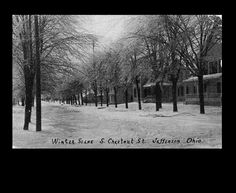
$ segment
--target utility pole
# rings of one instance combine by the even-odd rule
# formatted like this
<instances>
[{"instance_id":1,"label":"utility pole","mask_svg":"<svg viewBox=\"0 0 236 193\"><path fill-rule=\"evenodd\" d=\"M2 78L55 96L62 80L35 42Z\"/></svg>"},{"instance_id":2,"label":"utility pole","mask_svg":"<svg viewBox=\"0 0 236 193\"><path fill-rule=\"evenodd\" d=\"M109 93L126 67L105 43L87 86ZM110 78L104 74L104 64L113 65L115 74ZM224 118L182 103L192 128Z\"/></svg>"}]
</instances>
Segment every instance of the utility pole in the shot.
<instances>
[{"instance_id":1,"label":"utility pole","mask_svg":"<svg viewBox=\"0 0 236 193\"><path fill-rule=\"evenodd\" d=\"M41 77L40 70L40 60L39 43L39 33L38 20L38 16L36 15L34 16L35 24L35 35L36 57L36 131L41 131L41 84L40 75Z\"/></svg>"},{"instance_id":2,"label":"utility pole","mask_svg":"<svg viewBox=\"0 0 236 193\"><path fill-rule=\"evenodd\" d=\"M97 81L95 78L94 84L94 88L95 86L94 91L95 97L94 95L95 99L95 105L97 108ZM93 64L94 68L96 64L94 61L94 52L95 44L94 39L92 43L93 49ZM97 73L96 71L95 73Z\"/></svg>"}]
</instances>

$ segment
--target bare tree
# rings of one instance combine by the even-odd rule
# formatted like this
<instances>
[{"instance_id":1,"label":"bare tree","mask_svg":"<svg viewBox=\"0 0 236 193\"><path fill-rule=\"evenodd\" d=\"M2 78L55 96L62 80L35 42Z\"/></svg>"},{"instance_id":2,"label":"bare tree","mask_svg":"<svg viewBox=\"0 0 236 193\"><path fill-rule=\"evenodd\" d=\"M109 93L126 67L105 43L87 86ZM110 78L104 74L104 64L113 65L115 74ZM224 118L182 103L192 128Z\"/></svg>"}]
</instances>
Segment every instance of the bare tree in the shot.
<instances>
[{"instance_id":1,"label":"bare tree","mask_svg":"<svg viewBox=\"0 0 236 193\"><path fill-rule=\"evenodd\" d=\"M31 27L32 23L31 20L31 16L27 16L23 15L21 16L17 16L13 17L13 57L17 57L19 61L21 60L22 67L23 69L25 88L25 99L26 97L25 106L25 115L24 130L28 130L28 123L29 125L31 115L32 97L33 80L34 78L35 72L32 53L33 52L32 47L32 32Z\"/></svg>"},{"instance_id":2,"label":"bare tree","mask_svg":"<svg viewBox=\"0 0 236 193\"><path fill-rule=\"evenodd\" d=\"M211 48L218 43L221 43L222 35L222 22L221 18L217 16L207 15L189 15L181 16L180 14L179 18L180 22L173 23L179 28L180 32L181 41L179 41L179 47L178 52L182 57L188 70L194 75L198 77L199 96L200 106L200 113L203 114L205 113L204 106L203 83L203 78L204 66L206 65L206 61L207 55Z\"/></svg>"},{"instance_id":3,"label":"bare tree","mask_svg":"<svg viewBox=\"0 0 236 193\"><path fill-rule=\"evenodd\" d=\"M72 64L71 59L76 58L80 60L86 56L85 47L90 43L93 36L82 31L77 31L75 28L75 23L72 16L60 16L40 15L38 24L39 30L39 37L33 39L31 35L35 29L32 27L33 21L31 21L31 16L23 15L13 15L13 56L18 58L23 61L22 64L24 70L25 88L26 101L25 112L25 119L24 130L27 130L31 115L32 99L33 93L32 95L35 72L36 51L35 46L36 40L38 41L40 63L42 70L47 69L48 72L52 72L57 73L55 70L59 71L59 73L71 73L73 68Z\"/></svg>"},{"instance_id":4,"label":"bare tree","mask_svg":"<svg viewBox=\"0 0 236 193\"><path fill-rule=\"evenodd\" d=\"M146 15L148 16L142 16L138 17L136 25L136 27L128 33L128 38L132 38L137 41L141 42L142 47L141 52L144 58L147 59L150 66L148 67L153 70L152 71L151 81L155 81L156 85L155 87L156 103L156 111L157 111L162 107L161 102L161 96L162 96L160 83L162 82L165 75L163 72L164 72L165 57L165 49L163 49L162 39L163 37L163 30L160 18L159 16L152 16Z\"/></svg>"},{"instance_id":5,"label":"bare tree","mask_svg":"<svg viewBox=\"0 0 236 193\"><path fill-rule=\"evenodd\" d=\"M36 73L36 131L40 131L42 130L41 125L41 77L40 60L40 50L39 52L40 46L39 31L38 16L36 15L34 16L35 26L35 48L35 55ZM30 97L32 100L32 93Z\"/></svg>"},{"instance_id":6,"label":"bare tree","mask_svg":"<svg viewBox=\"0 0 236 193\"><path fill-rule=\"evenodd\" d=\"M161 17L161 20L164 31L164 34L163 34L161 43L163 44L164 48L166 48L165 53L166 63L165 68L165 72L168 77L168 78L172 83L172 90L173 112L177 112L178 111L177 104L177 83L182 72L183 67L182 64L182 56L179 55L177 51L179 45L180 46L177 41L180 41L180 34L179 29L180 28L176 27L175 23L179 22L179 18L177 16L169 15L164 15L159 17Z\"/></svg>"},{"instance_id":7,"label":"bare tree","mask_svg":"<svg viewBox=\"0 0 236 193\"><path fill-rule=\"evenodd\" d=\"M121 72L121 49L119 47L115 47L110 49L107 55L108 59L107 58L108 68L107 74L108 72L110 76L110 86L113 87L114 91L115 108L116 107L117 109L117 96L118 90L120 86ZM118 46L117 44L116 46Z\"/></svg>"},{"instance_id":8,"label":"bare tree","mask_svg":"<svg viewBox=\"0 0 236 193\"><path fill-rule=\"evenodd\" d=\"M129 68L130 70L130 64L129 66L128 59L127 61L125 57L124 59L121 67L121 84L124 89L125 103L126 108L128 109L128 98L129 98L128 94L128 90L132 85L132 79L131 74Z\"/></svg>"},{"instance_id":9,"label":"bare tree","mask_svg":"<svg viewBox=\"0 0 236 193\"><path fill-rule=\"evenodd\" d=\"M138 103L139 110L141 110L142 109L141 104L141 99L140 92L141 88L139 87L140 81L140 77L142 73L140 70L140 64L141 64L138 60L140 56L139 48L136 43L136 45L130 46L129 47L129 52L127 52L128 54L128 59L130 66L131 79L135 84L137 89Z\"/></svg>"}]
</instances>

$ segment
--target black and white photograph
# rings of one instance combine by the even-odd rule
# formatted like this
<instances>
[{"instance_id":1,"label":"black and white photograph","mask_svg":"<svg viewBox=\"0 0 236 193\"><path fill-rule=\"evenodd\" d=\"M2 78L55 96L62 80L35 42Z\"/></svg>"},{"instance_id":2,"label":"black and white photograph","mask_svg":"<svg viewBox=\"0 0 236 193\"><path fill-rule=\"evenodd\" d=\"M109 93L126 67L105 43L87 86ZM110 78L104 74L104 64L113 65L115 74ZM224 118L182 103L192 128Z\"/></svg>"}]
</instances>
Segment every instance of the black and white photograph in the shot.
<instances>
[{"instance_id":1,"label":"black and white photograph","mask_svg":"<svg viewBox=\"0 0 236 193\"><path fill-rule=\"evenodd\" d=\"M95 15L84 14L80 15L42 15L12 15L12 140L12 149L19 149L222 149L222 15Z\"/></svg>"}]
</instances>

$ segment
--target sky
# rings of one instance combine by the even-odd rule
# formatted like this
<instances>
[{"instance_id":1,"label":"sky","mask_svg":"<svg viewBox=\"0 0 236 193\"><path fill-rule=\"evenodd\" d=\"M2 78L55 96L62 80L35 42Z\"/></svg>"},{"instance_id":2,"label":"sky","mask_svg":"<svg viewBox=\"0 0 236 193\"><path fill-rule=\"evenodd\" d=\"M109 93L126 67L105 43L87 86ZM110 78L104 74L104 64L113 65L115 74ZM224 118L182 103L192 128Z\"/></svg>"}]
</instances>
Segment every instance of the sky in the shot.
<instances>
[{"instance_id":1,"label":"sky","mask_svg":"<svg viewBox=\"0 0 236 193\"><path fill-rule=\"evenodd\" d=\"M131 15L88 15L86 22L85 22L83 27L90 32L94 34L99 36L99 41L102 46L106 46L110 44L112 42L116 40L121 36L125 29L125 26L124 21L125 21L130 18ZM217 15L221 17L223 16L219 15Z\"/></svg>"},{"instance_id":2,"label":"sky","mask_svg":"<svg viewBox=\"0 0 236 193\"><path fill-rule=\"evenodd\" d=\"M88 32L98 36L99 38L99 46L98 44L95 48L95 52L97 47L100 51L100 49L108 47L109 45L120 37L121 37L125 30L126 30L125 21L126 21L132 17L131 15L86 15L83 24L82 24L84 29L85 28ZM219 15L217 15L221 17L223 16Z\"/></svg>"},{"instance_id":3,"label":"sky","mask_svg":"<svg viewBox=\"0 0 236 193\"><path fill-rule=\"evenodd\" d=\"M108 45L112 42L118 39L121 35L124 30L124 21L130 16L124 15L91 15L90 17L89 15L89 20L84 24L84 28L85 28L90 32L94 34L99 36L99 41L103 46Z\"/></svg>"}]
</instances>

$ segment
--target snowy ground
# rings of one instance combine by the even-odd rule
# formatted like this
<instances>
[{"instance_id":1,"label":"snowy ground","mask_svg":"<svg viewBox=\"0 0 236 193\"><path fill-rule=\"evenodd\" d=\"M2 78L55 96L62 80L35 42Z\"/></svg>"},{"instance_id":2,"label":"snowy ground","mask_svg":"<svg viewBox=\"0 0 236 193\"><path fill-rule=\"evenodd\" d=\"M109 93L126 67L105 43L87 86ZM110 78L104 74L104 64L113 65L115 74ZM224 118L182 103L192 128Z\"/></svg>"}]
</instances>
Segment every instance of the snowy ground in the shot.
<instances>
[{"instance_id":1,"label":"snowy ground","mask_svg":"<svg viewBox=\"0 0 236 193\"><path fill-rule=\"evenodd\" d=\"M120 104L116 109L113 104L108 107L95 107L94 105L82 106L61 105L57 103L52 103L42 102L42 132L35 132L35 108L33 108L32 121L29 127L29 131L23 131L24 107L18 106L13 106L13 147L16 148L222 148L222 108L206 106L205 109L206 114L199 114L199 105L185 105L181 103L178 104L178 112L172 113L172 103L164 103L162 108L159 112L155 112L155 103L146 103L142 104L143 110L138 110L138 103L129 103L129 109L125 109L125 104ZM61 143L54 144L56 140Z\"/></svg>"}]
</instances>

